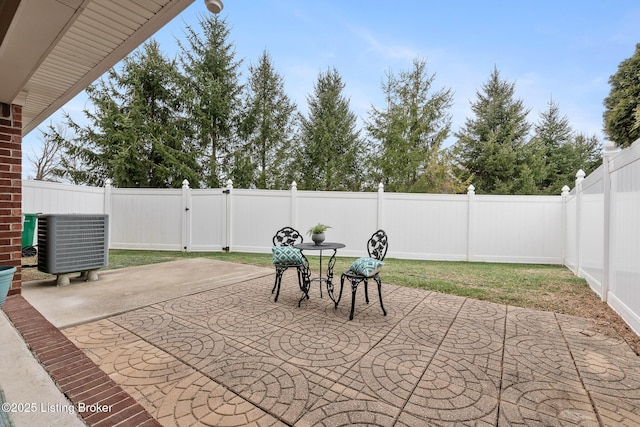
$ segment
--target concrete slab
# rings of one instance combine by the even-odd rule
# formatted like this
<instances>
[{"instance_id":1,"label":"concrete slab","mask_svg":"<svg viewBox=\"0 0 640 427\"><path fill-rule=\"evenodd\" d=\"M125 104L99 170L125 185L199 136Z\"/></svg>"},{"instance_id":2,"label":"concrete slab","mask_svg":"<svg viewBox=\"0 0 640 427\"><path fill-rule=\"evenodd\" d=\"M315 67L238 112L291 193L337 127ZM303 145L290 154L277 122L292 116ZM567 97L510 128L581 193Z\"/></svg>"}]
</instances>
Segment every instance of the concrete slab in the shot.
<instances>
[{"instance_id":1,"label":"concrete slab","mask_svg":"<svg viewBox=\"0 0 640 427\"><path fill-rule=\"evenodd\" d=\"M273 274L273 269L201 258L190 259L114 270L104 270L99 273L99 281L87 282L78 278L72 280L69 286L57 287L54 280L28 282L23 284L22 295L56 327L61 328L103 318L181 296L189 295L240 281Z\"/></svg>"},{"instance_id":2,"label":"concrete slab","mask_svg":"<svg viewBox=\"0 0 640 427\"><path fill-rule=\"evenodd\" d=\"M19 335L8 320L4 312L0 310L0 381L5 397L5 403L9 404L8 408L10 417L16 427L25 426L77 427L86 426L79 417L73 405L58 389L46 371L36 360Z\"/></svg>"}]
</instances>

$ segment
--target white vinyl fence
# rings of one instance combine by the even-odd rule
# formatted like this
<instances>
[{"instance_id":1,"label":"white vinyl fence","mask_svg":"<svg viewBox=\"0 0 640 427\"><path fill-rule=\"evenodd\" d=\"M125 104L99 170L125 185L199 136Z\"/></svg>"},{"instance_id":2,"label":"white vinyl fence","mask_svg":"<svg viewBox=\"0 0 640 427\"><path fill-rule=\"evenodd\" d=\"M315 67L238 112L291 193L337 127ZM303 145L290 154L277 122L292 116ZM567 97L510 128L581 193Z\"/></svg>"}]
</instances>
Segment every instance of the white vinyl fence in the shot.
<instances>
[{"instance_id":1,"label":"white vinyl fence","mask_svg":"<svg viewBox=\"0 0 640 427\"><path fill-rule=\"evenodd\" d=\"M285 191L232 189L191 189L186 182L182 189L121 189L108 186L101 189L25 181L23 213L106 213L110 215L110 248L157 250L271 252L273 234L279 229L290 225L302 232L319 222L331 225L327 233L327 240L342 242L347 246L338 255L359 256L366 254L366 240L379 228L385 229L390 237L389 257L409 259L456 260L561 264L563 251L562 224L562 196L496 196L476 195L471 191L465 195L444 195L385 193L382 188L376 193L298 191L295 186Z\"/></svg>"},{"instance_id":2,"label":"white vinyl fence","mask_svg":"<svg viewBox=\"0 0 640 427\"><path fill-rule=\"evenodd\" d=\"M578 173L575 188L569 193L565 193L565 257L564 264L577 275L585 278L593 290L617 312L631 327L635 332L640 334L640 139L627 149L617 151L611 146L605 147L605 154L602 166L585 178L584 173Z\"/></svg>"},{"instance_id":3,"label":"white vinyl fence","mask_svg":"<svg viewBox=\"0 0 640 427\"><path fill-rule=\"evenodd\" d=\"M23 213L105 213L110 215L110 248L156 250L270 252L272 235L283 226L292 226L303 233L318 222L333 226L327 232L327 240L346 244L338 256L366 256L366 240L380 227L389 234L389 257L409 259L564 264L577 275L585 278L593 290L616 310L636 332L640 331L640 140L631 147L618 152L608 148L602 167L585 178L583 173L578 172L575 189L556 196L499 196L475 195L472 186L467 195L447 195L386 193L382 187L374 193L298 191L294 183L289 191L233 189L231 183L223 189L190 189L186 180L182 189L143 189L95 188L31 181L23 181Z\"/></svg>"},{"instance_id":4,"label":"white vinyl fence","mask_svg":"<svg viewBox=\"0 0 640 427\"><path fill-rule=\"evenodd\" d=\"M44 181L22 180L22 213L40 213L47 214L70 213L105 213L105 189L92 187L70 185Z\"/></svg>"}]
</instances>

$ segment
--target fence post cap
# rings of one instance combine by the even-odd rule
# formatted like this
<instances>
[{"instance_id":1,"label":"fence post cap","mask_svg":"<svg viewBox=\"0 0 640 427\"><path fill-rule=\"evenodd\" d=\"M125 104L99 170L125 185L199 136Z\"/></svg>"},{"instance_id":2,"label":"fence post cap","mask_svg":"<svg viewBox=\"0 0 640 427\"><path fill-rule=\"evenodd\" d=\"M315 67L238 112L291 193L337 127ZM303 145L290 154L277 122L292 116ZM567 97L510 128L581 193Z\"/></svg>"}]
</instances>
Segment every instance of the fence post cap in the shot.
<instances>
[{"instance_id":1,"label":"fence post cap","mask_svg":"<svg viewBox=\"0 0 640 427\"><path fill-rule=\"evenodd\" d=\"M112 186L112 182L114 182L109 178L108 177L105 181L105 187L110 187Z\"/></svg>"},{"instance_id":2,"label":"fence post cap","mask_svg":"<svg viewBox=\"0 0 640 427\"><path fill-rule=\"evenodd\" d=\"M561 194L564 196L568 195L569 191L570 193L570 188L566 185L564 186L563 186L561 190Z\"/></svg>"},{"instance_id":3,"label":"fence post cap","mask_svg":"<svg viewBox=\"0 0 640 427\"><path fill-rule=\"evenodd\" d=\"M384 191L384 185L381 181L378 185L378 191L380 192Z\"/></svg>"},{"instance_id":4,"label":"fence post cap","mask_svg":"<svg viewBox=\"0 0 640 427\"><path fill-rule=\"evenodd\" d=\"M615 153L618 151L618 147L611 141L608 140L604 142L603 147L603 156L606 157L611 157Z\"/></svg>"},{"instance_id":5,"label":"fence post cap","mask_svg":"<svg viewBox=\"0 0 640 427\"><path fill-rule=\"evenodd\" d=\"M467 193L469 195L475 195L475 187L471 184L470 184L467 189L468 190Z\"/></svg>"},{"instance_id":6,"label":"fence post cap","mask_svg":"<svg viewBox=\"0 0 640 427\"><path fill-rule=\"evenodd\" d=\"M189 188L189 181L186 179L185 178L182 182L182 188L185 189Z\"/></svg>"},{"instance_id":7,"label":"fence post cap","mask_svg":"<svg viewBox=\"0 0 640 427\"><path fill-rule=\"evenodd\" d=\"M292 180L291 187L292 190L296 190L297 188L297 184L295 180L293 182Z\"/></svg>"},{"instance_id":8,"label":"fence post cap","mask_svg":"<svg viewBox=\"0 0 640 427\"><path fill-rule=\"evenodd\" d=\"M233 187L233 183L231 179L228 179L226 183L226 187L229 189L232 189Z\"/></svg>"},{"instance_id":9,"label":"fence post cap","mask_svg":"<svg viewBox=\"0 0 640 427\"><path fill-rule=\"evenodd\" d=\"M575 177L578 179L584 179L586 175L586 173L581 169L576 173Z\"/></svg>"}]
</instances>

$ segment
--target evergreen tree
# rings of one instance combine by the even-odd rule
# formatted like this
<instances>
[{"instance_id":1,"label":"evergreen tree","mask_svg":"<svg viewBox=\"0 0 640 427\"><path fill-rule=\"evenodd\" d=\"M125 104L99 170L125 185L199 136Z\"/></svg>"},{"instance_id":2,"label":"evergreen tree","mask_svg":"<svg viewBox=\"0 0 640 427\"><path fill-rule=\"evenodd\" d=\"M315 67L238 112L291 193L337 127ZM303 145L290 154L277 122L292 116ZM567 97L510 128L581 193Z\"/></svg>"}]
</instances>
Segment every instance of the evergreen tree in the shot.
<instances>
[{"instance_id":1,"label":"evergreen tree","mask_svg":"<svg viewBox=\"0 0 640 427\"><path fill-rule=\"evenodd\" d=\"M527 144L527 139L530 126L526 119L529 110L525 108L522 101L514 99L515 84L500 79L499 71L495 67L489 79L484 85L481 91L477 91L477 100L471 103L471 108L476 117L466 119L464 128L455 134L457 138L454 152L460 167L460 175L462 179L472 179L472 183L479 192L494 194L524 194L535 191L536 172L530 161L534 156Z\"/></svg>"},{"instance_id":2,"label":"evergreen tree","mask_svg":"<svg viewBox=\"0 0 640 427\"><path fill-rule=\"evenodd\" d=\"M462 184L451 174L451 165L445 152L441 151L441 145L449 134L452 120L447 110L452 106L452 94L450 89L443 89L433 92L432 87L435 76L427 74L426 61L417 59L413 63L413 68L408 71L401 71L397 77L390 71L382 87L387 103L386 110L372 107L366 129L373 142L373 166L376 182L383 182L387 191L458 192L462 190Z\"/></svg>"},{"instance_id":3,"label":"evergreen tree","mask_svg":"<svg viewBox=\"0 0 640 427\"><path fill-rule=\"evenodd\" d=\"M611 89L609 95L604 101L605 111L603 115L604 119L604 129L610 140L620 147L627 147L640 138L640 43L637 43L633 56L623 61L619 64L617 72L610 77L609 82Z\"/></svg>"},{"instance_id":4,"label":"evergreen tree","mask_svg":"<svg viewBox=\"0 0 640 427\"><path fill-rule=\"evenodd\" d=\"M230 173L235 150L239 100L242 88L238 81L241 61L235 61L235 51L232 44L227 42L229 31L226 21L217 15L200 16L199 22L203 34L202 38L192 26L186 26L187 47L179 43L182 50L180 60L186 77L185 88L185 99L189 101L188 110L191 121L190 124L195 131L195 138L199 145L206 153L208 160L202 162L205 173L205 185L212 188L219 187Z\"/></svg>"},{"instance_id":5,"label":"evergreen tree","mask_svg":"<svg viewBox=\"0 0 640 427\"><path fill-rule=\"evenodd\" d=\"M68 127L75 132L75 137L65 143L66 172L72 181L100 185L108 178L113 179L114 184L121 187L179 187L185 178L192 182L197 182L199 174L197 155L190 143L188 122L182 113L183 106L178 95L180 77L173 62L163 57L156 42L152 39L132 55L124 59L121 73L114 68L108 72L108 80L101 80L85 90L96 110L84 112L91 124L82 127L67 116ZM60 140L64 139L52 126L47 137Z\"/></svg>"},{"instance_id":6,"label":"evergreen tree","mask_svg":"<svg viewBox=\"0 0 640 427\"><path fill-rule=\"evenodd\" d=\"M566 116L561 116L558 105L551 99L548 103L548 109L541 113L538 123L534 127L534 136L531 142L535 151L535 161L539 171L538 178L536 185L541 192L546 193L556 191L557 183L565 179L566 173L571 167L568 162L568 158L564 155L568 146L569 148L573 138L573 131ZM573 171L574 175L578 169ZM566 182L559 187L566 185Z\"/></svg>"},{"instance_id":7,"label":"evergreen tree","mask_svg":"<svg viewBox=\"0 0 640 427\"><path fill-rule=\"evenodd\" d=\"M601 159L600 144L595 136L588 137L574 133L566 116L561 116L558 105L551 99L548 104L548 110L541 113L539 121L534 128L535 133L531 143L536 151L535 164L540 165L539 179L537 183L538 190L542 193L555 195L560 193L562 187L573 183L576 172L581 169L588 173L595 169L599 164Z\"/></svg>"},{"instance_id":8,"label":"evergreen tree","mask_svg":"<svg viewBox=\"0 0 640 427\"><path fill-rule=\"evenodd\" d=\"M602 163L602 144L595 134L590 136L580 133L575 135L573 142L572 156L575 160L573 165L567 169L567 174L565 179L570 184L562 184L571 186L575 179L576 172L581 169L587 174L589 174L599 167ZM559 188L555 194L560 191ZM568 171L573 170L572 173Z\"/></svg>"},{"instance_id":9,"label":"evergreen tree","mask_svg":"<svg viewBox=\"0 0 640 427\"><path fill-rule=\"evenodd\" d=\"M287 173L290 163L289 151L294 128L296 106L285 93L283 78L274 70L270 56L265 49L256 66L249 66L250 75L245 92L244 107L245 111L240 129L240 136L245 146L241 151L243 160L238 159L234 169L243 169L247 174L251 168L250 187L266 189L279 189L288 188Z\"/></svg>"},{"instance_id":10,"label":"evergreen tree","mask_svg":"<svg viewBox=\"0 0 640 427\"><path fill-rule=\"evenodd\" d=\"M345 86L340 75L335 68L324 73L320 73L317 82L314 86L314 95L307 97L309 113L307 117L300 117L301 126L300 145L298 149L299 164L298 175L298 188L308 190L345 190L356 191L360 189L363 178L363 145L356 127L357 117L350 111L349 101L341 94Z\"/></svg>"}]
</instances>

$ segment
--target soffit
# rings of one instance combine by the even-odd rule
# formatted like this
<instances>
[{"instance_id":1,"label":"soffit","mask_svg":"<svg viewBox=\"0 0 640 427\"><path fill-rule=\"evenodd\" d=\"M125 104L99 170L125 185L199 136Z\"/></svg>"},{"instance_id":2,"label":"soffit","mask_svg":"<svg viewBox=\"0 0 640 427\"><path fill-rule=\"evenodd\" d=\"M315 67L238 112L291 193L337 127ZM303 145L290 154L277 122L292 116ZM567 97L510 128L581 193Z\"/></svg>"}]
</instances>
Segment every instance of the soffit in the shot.
<instances>
[{"instance_id":1,"label":"soffit","mask_svg":"<svg viewBox=\"0 0 640 427\"><path fill-rule=\"evenodd\" d=\"M27 134L108 70L186 8L193 0L0 0L0 10L19 4L0 46L0 102L23 105L23 134Z\"/></svg>"}]
</instances>

